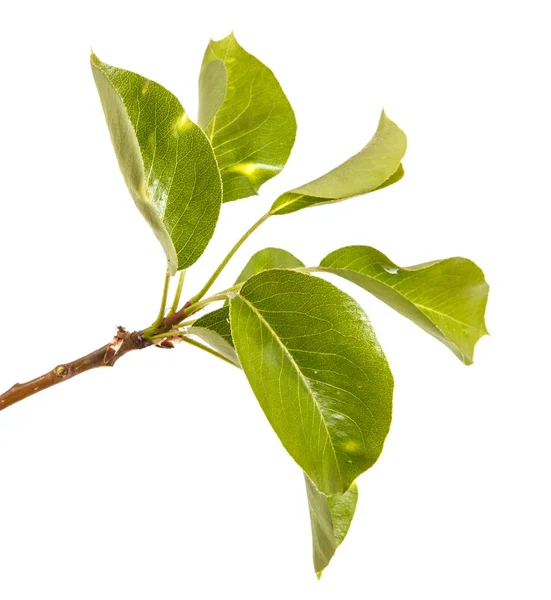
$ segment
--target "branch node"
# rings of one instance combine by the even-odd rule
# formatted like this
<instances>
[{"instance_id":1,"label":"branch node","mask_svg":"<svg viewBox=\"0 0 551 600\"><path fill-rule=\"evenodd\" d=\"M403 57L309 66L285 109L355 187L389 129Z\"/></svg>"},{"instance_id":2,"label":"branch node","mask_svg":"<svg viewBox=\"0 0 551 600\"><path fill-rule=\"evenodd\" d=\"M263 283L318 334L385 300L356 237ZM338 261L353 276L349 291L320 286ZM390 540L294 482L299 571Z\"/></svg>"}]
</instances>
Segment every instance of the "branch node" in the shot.
<instances>
[{"instance_id":1,"label":"branch node","mask_svg":"<svg viewBox=\"0 0 551 600\"><path fill-rule=\"evenodd\" d=\"M66 365L58 365L58 366L54 368L54 374L61 379L63 379L69 375L69 370Z\"/></svg>"}]
</instances>

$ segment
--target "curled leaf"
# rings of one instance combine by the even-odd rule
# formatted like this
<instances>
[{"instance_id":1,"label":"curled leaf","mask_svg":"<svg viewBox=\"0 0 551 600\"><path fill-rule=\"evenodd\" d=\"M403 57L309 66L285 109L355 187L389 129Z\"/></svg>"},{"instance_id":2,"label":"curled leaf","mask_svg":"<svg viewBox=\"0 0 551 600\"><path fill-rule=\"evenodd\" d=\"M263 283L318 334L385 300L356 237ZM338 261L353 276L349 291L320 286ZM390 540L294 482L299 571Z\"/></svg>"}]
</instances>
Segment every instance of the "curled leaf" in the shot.
<instances>
[{"instance_id":1,"label":"curled leaf","mask_svg":"<svg viewBox=\"0 0 551 600\"><path fill-rule=\"evenodd\" d=\"M170 273L189 267L199 258L213 234L220 210L222 194L221 180L214 154L208 140L200 128L190 120L177 98L162 86L135 73L108 65L92 54L91 59L92 70L120 168L134 202L154 232L165 252Z\"/></svg>"},{"instance_id":2,"label":"curled leaf","mask_svg":"<svg viewBox=\"0 0 551 600\"><path fill-rule=\"evenodd\" d=\"M223 201L227 202L257 194L261 185L279 173L286 163L294 143L296 132L296 123L294 113L280 85L271 70L240 46L234 35L231 34L222 40L210 42L204 57L199 80L199 110L198 123L204 129L214 149L223 179Z\"/></svg>"},{"instance_id":3,"label":"curled leaf","mask_svg":"<svg viewBox=\"0 0 551 600\"><path fill-rule=\"evenodd\" d=\"M358 490L355 481L344 494L336 494L332 496L326 496L318 491L310 479L305 475L305 479L309 509L311 524L313 548L313 558L314 566L317 576L321 577L322 571L327 567L337 548L343 541L348 531L355 512L358 496Z\"/></svg>"},{"instance_id":4,"label":"curled leaf","mask_svg":"<svg viewBox=\"0 0 551 600\"><path fill-rule=\"evenodd\" d=\"M223 307L212 311L201 317L189 328L188 333L199 338L213 348L238 367L241 367L235 350L230 327L229 314L229 309L227 305Z\"/></svg>"},{"instance_id":5,"label":"curled leaf","mask_svg":"<svg viewBox=\"0 0 551 600\"><path fill-rule=\"evenodd\" d=\"M321 270L336 274L362 287L406 317L447 346L466 364L472 364L475 345L480 338L488 333L484 317L489 288L479 267L470 260L458 257L435 261L411 267L400 267L375 248L364 246L350 246L333 251L321 261Z\"/></svg>"},{"instance_id":6,"label":"curled leaf","mask_svg":"<svg viewBox=\"0 0 551 600\"><path fill-rule=\"evenodd\" d=\"M286 214L315 205L339 201L381 189L401 179L404 173L401 161L406 151L407 143L405 134L383 111L375 134L368 144L358 153L328 173L308 183L283 194L272 205L271 214Z\"/></svg>"}]
</instances>

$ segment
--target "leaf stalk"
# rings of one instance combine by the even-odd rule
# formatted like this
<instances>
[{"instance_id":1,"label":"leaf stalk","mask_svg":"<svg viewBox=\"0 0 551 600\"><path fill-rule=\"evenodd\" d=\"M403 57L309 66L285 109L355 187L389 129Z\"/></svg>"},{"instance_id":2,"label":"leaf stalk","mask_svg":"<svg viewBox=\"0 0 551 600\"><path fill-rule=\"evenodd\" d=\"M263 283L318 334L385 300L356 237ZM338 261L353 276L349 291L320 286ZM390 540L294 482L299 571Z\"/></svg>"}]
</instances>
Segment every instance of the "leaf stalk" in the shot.
<instances>
[{"instance_id":1,"label":"leaf stalk","mask_svg":"<svg viewBox=\"0 0 551 600\"><path fill-rule=\"evenodd\" d=\"M205 284L197 294L190 299L189 303L192 305L198 302L203 297L213 284L231 259L243 244L251 235L258 228L272 215L270 212L265 214L248 229L232 248Z\"/></svg>"},{"instance_id":2,"label":"leaf stalk","mask_svg":"<svg viewBox=\"0 0 551 600\"><path fill-rule=\"evenodd\" d=\"M165 276L163 291L160 309L158 315L156 319L152 325L152 327L158 327L163 321L165 314L167 299L170 280L171 277L169 272L167 269Z\"/></svg>"},{"instance_id":3,"label":"leaf stalk","mask_svg":"<svg viewBox=\"0 0 551 600\"><path fill-rule=\"evenodd\" d=\"M172 305L168 312L168 316L175 313L177 311L181 296L183 288L185 277L186 271L184 268L180 273L176 291L173 301Z\"/></svg>"}]
</instances>

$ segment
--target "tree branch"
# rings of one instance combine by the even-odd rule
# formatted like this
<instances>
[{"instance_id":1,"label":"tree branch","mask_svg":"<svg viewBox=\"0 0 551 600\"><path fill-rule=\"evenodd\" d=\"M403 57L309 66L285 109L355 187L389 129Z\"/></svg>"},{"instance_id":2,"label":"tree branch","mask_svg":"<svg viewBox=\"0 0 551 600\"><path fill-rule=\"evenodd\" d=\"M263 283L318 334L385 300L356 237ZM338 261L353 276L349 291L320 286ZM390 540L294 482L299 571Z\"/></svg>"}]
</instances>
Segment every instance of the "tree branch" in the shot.
<instances>
[{"instance_id":1,"label":"tree branch","mask_svg":"<svg viewBox=\"0 0 551 600\"><path fill-rule=\"evenodd\" d=\"M108 366L112 366L123 356L129 352L151 346L151 342L143 337L142 332L130 333L120 326L117 333L111 342L92 352L74 361L59 365L47 373L37 378L22 384L18 383L0 396L0 411L29 396L95 368Z\"/></svg>"}]
</instances>

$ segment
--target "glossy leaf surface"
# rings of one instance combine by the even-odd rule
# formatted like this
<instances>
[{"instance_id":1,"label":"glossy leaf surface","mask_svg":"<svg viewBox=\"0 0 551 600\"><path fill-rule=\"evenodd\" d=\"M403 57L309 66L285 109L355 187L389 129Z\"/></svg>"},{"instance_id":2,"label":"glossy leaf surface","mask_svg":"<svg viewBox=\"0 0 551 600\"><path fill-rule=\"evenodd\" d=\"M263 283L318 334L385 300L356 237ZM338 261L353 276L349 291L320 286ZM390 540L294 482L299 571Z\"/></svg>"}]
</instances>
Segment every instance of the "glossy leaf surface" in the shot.
<instances>
[{"instance_id":1,"label":"glossy leaf surface","mask_svg":"<svg viewBox=\"0 0 551 600\"><path fill-rule=\"evenodd\" d=\"M405 268L399 267L378 250L366 246L350 246L334 251L321 261L322 269L348 279L371 293L425 330L446 345L466 364L472 364L475 343L487 332L484 317L489 288L479 267L466 258L450 258Z\"/></svg>"},{"instance_id":2,"label":"glossy leaf surface","mask_svg":"<svg viewBox=\"0 0 551 600\"><path fill-rule=\"evenodd\" d=\"M361 151L328 173L304 185L283 194L272 204L271 214L286 214L319 204L338 201L368 193L387 186L399 180L403 175L401 164L407 145L406 137L402 130L386 116L383 110L375 136Z\"/></svg>"},{"instance_id":3,"label":"glossy leaf surface","mask_svg":"<svg viewBox=\"0 0 551 600\"><path fill-rule=\"evenodd\" d=\"M92 70L100 97L119 165L130 193L140 211L153 230L164 249L171 274L194 263L201 255L213 234L220 210L222 194L221 180L214 154L208 140L200 128L190 120L176 97L160 85L137 74L105 64L92 54L91 59Z\"/></svg>"},{"instance_id":4,"label":"glossy leaf surface","mask_svg":"<svg viewBox=\"0 0 551 600\"><path fill-rule=\"evenodd\" d=\"M281 171L286 163L294 143L296 132L296 123L293 110L272 71L238 44L236 37L232 34L221 40L210 42L204 57L199 80L199 110L198 123L205 131L214 148L223 180L224 203L257 194L261 185Z\"/></svg>"},{"instance_id":5,"label":"glossy leaf surface","mask_svg":"<svg viewBox=\"0 0 551 600\"><path fill-rule=\"evenodd\" d=\"M245 282L237 295L230 299L230 319L233 338L240 363L265 414L285 447L322 493L329 495L345 492L360 473L372 466L380 454L391 421L393 379L386 360L365 313L354 300L324 280L294 271L274 269L260 273Z\"/></svg>"},{"instance_id":6,"label":"glossy leaf surface","mask_svg":"<svg viewBox=\"0 0 551 600\"><path fill-rule=\"evenodd\" d=\"M357 499L357 490L355 482L345 494L327 497L318 491L305 474L305 481L311 522L314 566L319 577L335 552L337 547L344 538L352 520ZM240 368L240 364L235 351L228 322L229 316L229 307L222 307L202 317L189 329L189 333L198 337L220 353Z\"/></svg>"},{"instance_id":7,"label":"glossy leaf surface","mask_svg":"<svg viewBox=\"0 0 551 600\"><path fill-rule=\"evenodd\" d=\"M311 524L313 548L313 558L316 574L320 577L323 570L328 565L336 550L346 536L355 512L358 496L358 490L355 482L344 494L337 494L329 497L319 492L309 478L305 474L305 479Z\"/></svg>"}]
</instances>

